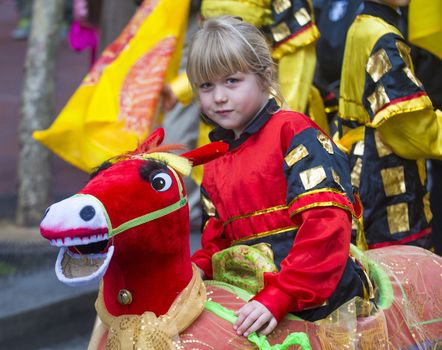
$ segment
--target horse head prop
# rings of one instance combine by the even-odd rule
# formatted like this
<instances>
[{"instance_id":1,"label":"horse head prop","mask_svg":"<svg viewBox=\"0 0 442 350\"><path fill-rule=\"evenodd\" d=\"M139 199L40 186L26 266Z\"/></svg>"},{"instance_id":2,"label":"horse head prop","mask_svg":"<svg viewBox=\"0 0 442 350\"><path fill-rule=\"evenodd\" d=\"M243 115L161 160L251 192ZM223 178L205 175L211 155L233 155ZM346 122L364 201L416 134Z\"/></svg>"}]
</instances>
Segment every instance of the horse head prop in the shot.
<instances>
[{"instance_id":1,"label":"horse head prop","mask_svg":"<svg viewBox=\"0 0 442 350\"><path fill-rule=\"evenodd\" d=\"M182 175L189 175L192 165L199 165L225 152L227 146L221 142L178 156L167 152L171 147L160 146L164 136L163 129L157 129L137 150L102 164L92 176L88 184L77 194L49 207L41 223L41 234L60 250L56 264L56 273L60 281L75 286L103 279L103 293L108 310L114 315L140 314L149 309L158 315L164 314L176 296L188 283L192 276L189 241L189 211ZM174 276L173 283L164 283L164 276ZM156 286L153 288L146 288L142 286Z\"/></svg>"}]
</instances>

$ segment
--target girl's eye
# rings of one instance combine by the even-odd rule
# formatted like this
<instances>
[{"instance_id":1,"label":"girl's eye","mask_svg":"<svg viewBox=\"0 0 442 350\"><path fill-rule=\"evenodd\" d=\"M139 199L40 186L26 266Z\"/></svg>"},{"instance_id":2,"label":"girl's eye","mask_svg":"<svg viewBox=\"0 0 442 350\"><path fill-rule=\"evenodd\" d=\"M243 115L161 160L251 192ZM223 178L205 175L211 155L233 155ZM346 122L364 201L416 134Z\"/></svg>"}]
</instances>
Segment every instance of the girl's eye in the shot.
<instances>
[{"instance_id":1,"label":"girl's eye","mask_svg":"<svg viewBox=\"0 0 442 350\"><path fill-rule=\"evenodd\" d=\"M169 174L165 173L158 173L158 174L154 176L151 182L152 187L156 190L156 191L161 192L168 190L171 186L172 182L171 176Z\"/></svg>"},{"instance_id":2,"label":"girl's eye","mask_svg":"<svg viewBox=\"0 0 442 350\"><path fill-rule=\"evenodd\" d=\"M203 90L205 90L209 89L212 85L211 83L207 82L202 84L201 84L199 88Z\"/></svg>"}]
</instances>

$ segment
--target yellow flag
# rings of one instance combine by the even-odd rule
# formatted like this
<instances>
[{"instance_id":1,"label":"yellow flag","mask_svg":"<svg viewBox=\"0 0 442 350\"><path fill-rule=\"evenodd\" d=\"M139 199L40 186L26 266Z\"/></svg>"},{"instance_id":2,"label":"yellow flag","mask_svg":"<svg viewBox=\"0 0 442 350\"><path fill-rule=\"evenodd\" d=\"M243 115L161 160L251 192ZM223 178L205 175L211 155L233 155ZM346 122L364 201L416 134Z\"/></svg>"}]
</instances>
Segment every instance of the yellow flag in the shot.
<instances>
[{"instance_id":1,"label":"yellow flag","mask_svg":"<svg viewBox=\"0 0 442 350\"><path fill-rule=\"evenodd\" d=\"M170 81L177 73L181 58L181 51L187 24L188 13L190 0L145 0L117 39L107 47L51 126L46 130L33 132L33 137L66 161L83 170L89 172L105 160L135 148L152 130L158 110L160 92L165 81Z\"/></svg>"},{"instance_id":2,"label":"yellow flag","mask_svg":"<svg viewBox=\"0 0 442 350\"><path fill-rule=\"evenodd\" d=\"M409 41L415 45L423 48L435 55L442 60L442 0L411 0L409 7Z\"/></svg>"}]
</instances>

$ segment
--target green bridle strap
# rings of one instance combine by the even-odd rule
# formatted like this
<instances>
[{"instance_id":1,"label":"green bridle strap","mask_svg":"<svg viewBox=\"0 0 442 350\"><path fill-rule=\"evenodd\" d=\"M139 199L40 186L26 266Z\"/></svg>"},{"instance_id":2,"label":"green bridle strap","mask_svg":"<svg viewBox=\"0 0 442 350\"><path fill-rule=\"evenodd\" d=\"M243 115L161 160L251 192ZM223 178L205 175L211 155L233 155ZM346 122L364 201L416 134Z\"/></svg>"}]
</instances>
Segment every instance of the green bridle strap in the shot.
<instances>
[{"instance_id":1,"label":"green bridle strap","mask_svg":"<svg viewBox=\"0 0 442 350\"><path fill-rule=\"evenodd\" d=\"M144 215L133 219L126 222L114 229L108 234L109 238L114 236L127 230L140 225L146 223L164 216L169 214L179 209L184 206L187 202L187 198L184 197L177 202L169 206L150 213Z\"/></svg>"},{"instance_id":2,"label":"green bridle strap","mask_svg":"<svg viewBox=\"0 0 442 350\"><path fill-rule=\"evenodd\" d=\"M108 238L113 237L127 230L140 225L154 220L160 218L173 212L181 208L186 205L187 201L187 196L183 196L183 188L181 183L179 177L174 169L170 167L168 167L174 175L176 181L177 181L180 198L178 201L166 207L144 215L137 217L126 222L115 228L113 228L109 217L105 207L97 197L87 194L77 194L72 197L84 196L88 196L94 198L101 206L105 215L108 227Z\"/></svg>"}]
</instances>

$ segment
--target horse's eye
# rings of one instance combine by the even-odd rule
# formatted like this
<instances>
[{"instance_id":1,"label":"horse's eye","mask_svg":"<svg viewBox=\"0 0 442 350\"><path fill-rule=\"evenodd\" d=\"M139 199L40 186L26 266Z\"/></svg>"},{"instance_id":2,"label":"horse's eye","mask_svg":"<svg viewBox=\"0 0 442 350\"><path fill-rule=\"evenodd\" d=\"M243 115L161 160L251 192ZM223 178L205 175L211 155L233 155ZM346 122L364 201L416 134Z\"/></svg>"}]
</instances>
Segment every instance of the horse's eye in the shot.
<instances>
[{"instance_id":1,"label":"horse's eye","mask_svg":"<svg viewBox=\"0 0 442 350\"><path fill-rule=\"evenodd\" d=\"M171 187L172 181L171 177L169 174L165 173L159 173L153 177L151 183L152 187L157 191L162 192L167 190Z\"/></svg>"}]
</instances>

